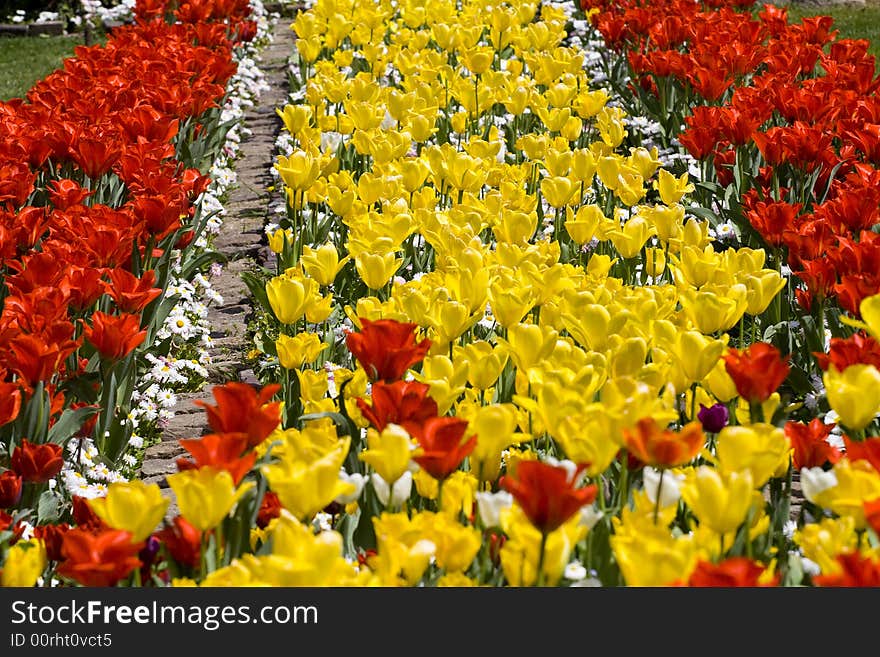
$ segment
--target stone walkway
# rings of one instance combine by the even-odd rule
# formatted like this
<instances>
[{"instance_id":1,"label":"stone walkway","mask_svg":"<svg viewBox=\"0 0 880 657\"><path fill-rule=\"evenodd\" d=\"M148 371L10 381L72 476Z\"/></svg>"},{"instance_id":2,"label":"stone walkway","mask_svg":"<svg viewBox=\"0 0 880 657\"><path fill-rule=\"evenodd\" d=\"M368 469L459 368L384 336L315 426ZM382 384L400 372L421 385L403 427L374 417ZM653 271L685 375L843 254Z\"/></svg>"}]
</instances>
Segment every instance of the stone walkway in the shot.
<instances>
[{"instance_id":1,"label":"stone walkway","mask_svg":"<svg viewBox=\"0 0 880 657\"><path fill-rule=\"evenodd\" d=\"M241 273L265 265L269 254L263 230L269 208L269 187L273 182L270 171L275 159L275 141L282 123L274 110L286 103L288 91L288 60L293 55L295 35L290 28L291 17L282 16L272 28L273 42L261 51L258 63L270 88L262 93L259 104L246 113L245 125L253 133L242 140L240 157L236 163L237 182L226 205L227 213L220 233L215 240L214 248L228 258L221 274L211 279L212 285L224 297L224 305L208 310L215 346L210 352L213 359L209 381L201 392L179 394L174 416L163 434L162 442L147 449L140 476L147 483L158 483L165 493L173 497L165 477L178 471L174 461L184 453L177 440L201 436L208 432L205 411L194 403L197 399L213 403L212 386L234 380L257 383L244 358L250 347L247 341L246 327L251 309L249 292L241 277ZM177 514L173 503L167 515Z\"/></svg>"}]
</instances>

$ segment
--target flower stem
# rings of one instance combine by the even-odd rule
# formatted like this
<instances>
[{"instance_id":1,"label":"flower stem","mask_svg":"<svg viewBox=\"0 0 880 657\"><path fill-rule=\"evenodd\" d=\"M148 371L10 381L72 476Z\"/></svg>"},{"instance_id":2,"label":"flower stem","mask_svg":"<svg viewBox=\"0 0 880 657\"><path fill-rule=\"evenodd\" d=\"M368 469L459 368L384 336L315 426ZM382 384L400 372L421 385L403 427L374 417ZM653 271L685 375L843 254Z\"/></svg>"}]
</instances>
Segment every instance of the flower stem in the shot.
<instances>
[{"instance_id":1,"label":"flower stem","mask_svg":"<svg viewBox=\"0 0 880 657\"><path fill-rule=\"evenodd\" d=\"M542 532L541 541L539 549L539 555L537 571L536 587L542 587L545 585L544 576L544 566L546 547L548 532Z\"/></svg>"},{"instance_id":2,"label":"flower stem","mask_svg":"<svg viewBox=\"0 0 880 657\"><path fill-rule=\"evenodd\" d=\"M660 469L660 478L657 489L656 494L656 498L653 513L653 521L655 525L657 524L658 516L660 505L663 482L665 470Z\"/></svg>"}]
</instances>

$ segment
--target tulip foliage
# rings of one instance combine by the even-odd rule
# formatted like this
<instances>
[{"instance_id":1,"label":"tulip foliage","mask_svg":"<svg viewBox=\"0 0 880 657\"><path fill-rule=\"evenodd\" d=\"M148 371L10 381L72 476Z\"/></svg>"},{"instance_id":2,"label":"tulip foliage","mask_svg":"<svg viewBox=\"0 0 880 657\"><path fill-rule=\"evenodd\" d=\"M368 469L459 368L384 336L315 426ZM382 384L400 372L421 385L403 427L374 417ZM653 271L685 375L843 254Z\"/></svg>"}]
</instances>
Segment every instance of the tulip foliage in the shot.
<instances>
[{"instance_id":1,"label":"tulip foliage","mask_svg":"<svg viewBox=\"0 0 880 657\"><path fill-rule=\"evenodd\" d=\"M871 252L877 208L872 131L876 73L860 42L836 41L825 18L789 25L783 10L766 7L756 16L736 4L654 0L629 3L445 2L319 0L292 23L298 39L290 102L277 110L284 126L275 167L281 219L265 228L275 263L245 277L256 306L253 359L262 386L231 383L214 388L215 404L205 404L210 433L179 441L186 453L169 479L180 514L163 522L167 504L154 485L115 482L101 500L75 501L66 524L41 523L27 536L11 516L4 579L28 583L43 575L81 584L348 586L592 585L677 586L876 585L880 578L880 346L880 302ZM17 504L33 483L54 476L58 455L28 441L0 477L0 499ZM91 335L113 331L114 315L89 323Z\"/></svg>"}]
</instances>

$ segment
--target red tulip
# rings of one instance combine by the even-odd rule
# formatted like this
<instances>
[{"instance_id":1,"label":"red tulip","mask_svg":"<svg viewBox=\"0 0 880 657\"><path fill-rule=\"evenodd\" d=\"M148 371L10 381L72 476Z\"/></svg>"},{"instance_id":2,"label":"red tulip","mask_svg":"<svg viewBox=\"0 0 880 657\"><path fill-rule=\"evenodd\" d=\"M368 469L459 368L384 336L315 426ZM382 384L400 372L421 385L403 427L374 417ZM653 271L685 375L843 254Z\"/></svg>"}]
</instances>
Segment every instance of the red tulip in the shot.
<instances>
[{"instance_id":1,"label":"red tulip","mask_svg":"<svg viewBox=\"0 0 880 657\"><path fill-rule=\"evenodd\" d=\"M177 516L173 520L171 525L164 528L154 535L165 545L173 559L180 563L190 567L195 567L200 562L201 552L202 533L181 516Z\"/></svg>"},{"instance_id":2,"label":"red tulip","mask_svg":"<svg viewBox=\"0 0 880 657\"><path fill-rule=\"evenodd\" d=\"M21 391L19 385L15 383L4 382L0 384L0 426L9 423L16 419L20 411L21 403Z\"/></svg>"},{"instance_id":3,"label":"red tulip","mask_svg":"<svg viewBox=\"0 0 880 657\"><path fill-rule=\"evenodd\" d=\"M121 147L108 135L102 138L82 137L76 142L75 149L73 156L76 163L90 179L96 180L109 170L121 154Z\"/></svg>"},{"instance_id":4,"label":"red tulip","mask_svg":"<svg viewBox=\"0 0 880 657\"><path fill-rule=\"evenodd\" d=\"M73 311L78 312L91 308L94 304L106 291L106 285L102 278L102 271L93 268L71 267L66 277L66 286L69 291L69 306Z\"/></svg>"},{"instance_id":5,"label":"red tulip","mask_svg":"<svg viewBox=\"0 0 880 657\"><path fill-rule=\"evenodd\" d=\"M92 315L92 326L84 325L84 331L85 337L98 351L105 359L116 361L125 357L145 340L147 333L146 329L140 330L140 316L131 314L111 315L98 311Z\"/></svg>"},{"instance_id":6,"label":"red tulip","mask_svg":"<svg viewBox=\"0 0 880 657\"><path fill-rule=\"evenodd\" d=\"M427 419L438 416L437 403L428 395L430 387L424 383L412 381L396 381L390 384L378 381L371 386L371 405L361 398L357 398L357 405L366 419L380 432L389 424L396 424L401 426L413 435Z\"/></svg>"},{"instance_id":7,"label":"red tulip","mask_svg":"<svg viewBox=\"0 0 880 657\"><path fill-rule=\"evenodd\" d=\"M414 435L421 448L412 459L437 481L442 481L457 469L466 456L470 454L476 446L477 436L473 435L469 439L463 440L467 427L467 421L453 417L435 417L427 420Z\"/></svg>"},{"instance_id":8,"label":"red tulip","mask_svg":"<svg viewBox=\"0 0 880 657\"><path fill-rule=\"evenodd\" d=\"M731 557L717 564L705 561L698 562L688 581L688 587L721 587L725 588L740 587L777 586L781 578L778 573L770 581L764 584L759 583L759 579L764 573L766 569L763 565L744 557Z\"/></svg>"},{"instance_id":9,"label":"red tulip","mask_svg":"<svg viewBox=\"0 0 880 657\"><path fill-rule=\"evenodd\" d=\"M280 413L280 402L269 401L280 388L278 384L265 385L259 393L250 385L239 382L231 382L213 388L212 393L218 404L211 405L201 400L193 402L205 409L210 427L217 433L227 434L242 433L247 435L247 447L253 447L259 444L277 428L281 420Z\"/></svg>"},{"instance_id":10,"label":"red tulip","mask_svg":"<svg viewBox=\"0 0 880 657\"><path fill-rule=\"evenodd\" d=\"M88 532L78 528L69 530L63 537L61 550L63 559L57 570L58 573L72 579L85 586L94 586L105 587L112 586L143 564L137 556L144 543L132 543L130 532L110 529L97 533Z\"/></svg>"},{"instance_id":11,"label":"red tulip","mask_svg":"<svg viewBox=\"0 0 880 657\"><path fill-rule=\"evenodd\" d=\"M585 466L579 466L574 476L566 468L532 460L518 462L514 476L506 475L499 480L500 487L511 493L530 521L537 529L546 534L557 529L584 506L593 502L598 494L596 485L575 488L575 482Z\"/></svg>"},{"instance_id":12,"label":"red tulip","mask_svg":"<svg viewBox=\"0 0 880 657\"><path fill-rule=\"evenodd\" d=\"M867 523L879 537L880 535L880 497L873 500L864 502L863 507L864 512Z\"/></svg>"},{"instance_id":13,"label":"red tulip","mask_svg":"<svg viewBox=\"0 0 880 657\"><path fill-rule=\"evenodd\" d=\"M828 354L818 352L814 354L821 369L825 372L832 365L841 372L851 365L858 364L868 364L880 368L880 343L874 338L858 332L846 338L831 338Z\"/></svg>"},{"instance_id":14,"label":"red tulip","mask_svg":"<svg viewBox=\"0 0 880 657\"><path fill-rule=\"evenodd\" d=\"M39 525L34 528L34 536L44 542L46 549L48 559L52 561L61 561L63 557L62 554L63 536L70 530L70 526L66 523L61 523L57 525Z\"/></svg>"},{"instance_id":15,"label":"red tulip","mask_svg":"<svg viewBox=\"0 0 880 657\"><path fill-rule=\"evenodd\" d=\"M197 439L182 439L178 441L194 458L194 467L210 466L220 470L228 471L237 485L251 469L256 460L256 452L251 451L248 455L242 456L243 452L248 449L248 436L244 433L225 433L221 434L209 434ZM188 469L191 464L187 463L181 470ZM183 459L178 459L178 466Z\"/></svg>"},{"instance_id":16,"label":"red tulip","mask_svg":"<svg viewBox=\"0 0 880 657\"><path fill-rule=\"evenodd\" d=\"M724 357L726 371L733 380L739 395L751 403L760 403L766 401L777 389L788 375L790 368L788 364L789 356L783 358L780 353L772 344L757 342L750 345L743 352L732 348Z\"/></svg>"},{"instance_id":17,"label":"red tulip","mask_svg":"<svg viewBox=\"0 0 880 657\"><path fill-rule=\"evenodd\" d=\"M853 441L848 436L844 436L844 441L847 457L850 461L863 460L867 461L880 473L880 437L870 437L860 441Z\"/></svg>"},{"instance_id":18,"label":"red tulip","mask_svg":"<svg viewBox=\"0 0 880 657\"><path fill-rule=\"evenodd\" d=\"M808 424L791 421L787 422L784 429L786 436L793 450L792 459L792 465L797 470L804 468L820 467L827 463L835 464L841 457L840 451L828 443L827 439L835 424L826 425L819 418L815 418Z\"/></svg>"},{"instance_id":19,"label":"red tulip","mask_svg":"<svg viewBox=\"0 0 880 657\"><path fill-rule=\"evenodd\" d=\"M692 422L683 427L679 432L661 429L652 417L640 419L633 429L624 429L623 436L627 449L642 462L649 465L662 468L678 466L690 462L705 444L705 436L699 422Z\"/></svg>"},{"instance_id":20,"label":"red tulip","mask_svg":"<svg viewBox=\"0 0 880 657\"><path fill-rule=\"evenodd\" d=\"M0 509L0 532L10 530L13 535L9 544L11 545L18 541L25 529L24 525L20 520L13 526L13 516Z\"/></svg>"},{"instance_id":21,"label":"red tulip","mask_svg":"<svg viewBox=\"0 0 880 657\"><path fill-rule=\"evenodd\" d=\"M84 188L75 181L68 179L52 180L47 186L47 191L49 196L49 200L56 209L63 211L75 205L79 205L94 192Z\"/></svg>"},{"instance_id":22,"label":"red tulip","mask_svg":"<svg viewBox=\"0 0 880 657\"><path fill-rule=\"evenodd\" d=\"M426 338L417 344L414 332L418 325L411 323L404 323L387 319L373 321L361 319L362 328L360 332L346 332L346 345L365 370L371 381L383 381L390 382L401 379L409 367L423 360L432 342Z\"/></svg>"},{"instance_id":23,"label":"red tulip","mask_svg":"<svg viewBox=\"0 0 880 657\"><path fill-rule=\"evenodd\" d=\"M262 529L265 529L273 519L280 517L282 508L281 502L277 494L272 491L266 491L260 506L257 519L257 526Z\"/></svg>"},{"instance_id":24,"label":"red tulip","mask_svg":"<svg viewBox=\"0 0 880 657\"><path fill-rule=\"evenodd\" d=\"M4 509L13 507L17 505L21 497L22 489L22 479L14 470L5 470L0 476L0 509Z\"/></svg>"},{"instance_id":25,"label":"red tulip","mask_svg":"<svg viewBox=\"0 0 880 657\"><path fill-rule=\"evenodd\" d=\"M38 445L31 443L25 437L20 445L15 447L11 459L11 467L25 482L40 483L46 483L60 472L64 463L62 449L60 445L52 443Z\"/></svg>"},{"instance_id":26,"label":"red tulip","mask_svg":"<svg viewBox=\"0 0 880 657\"><path fill-rule=\"evenodd\" d=\"M72 496L72 513L74 521L79 529L96 533L110 529L101 518L96 515L89 504L87 499L79 496Z\"/></svg>"},{"instance_id":27,"label":"red tulip","mask_svg":"<svg viewBox=\"0 0 880 657\"><path fill-rule=\"evenodd\" d=\"M813 577L813 583L818 586L831 587L880 587L880 561L862 555L856 552L837 555L837 560L842 572L816 576Z\"/></svg>"},{"instance_id":28,"label":"red tulip","mask_svg":"<svg viewBox=\"0 0 880 657\"><path fill-rule=\"evenodd\" d=\"M152 286L155 282L155 272L151 270L145 271L140 278L121 268L116 268L109 273L110 282L106 290L114 300L120 312L137 313L141 311L152 301L162 294L163 290Z\"/></svg>"}]
</instances>

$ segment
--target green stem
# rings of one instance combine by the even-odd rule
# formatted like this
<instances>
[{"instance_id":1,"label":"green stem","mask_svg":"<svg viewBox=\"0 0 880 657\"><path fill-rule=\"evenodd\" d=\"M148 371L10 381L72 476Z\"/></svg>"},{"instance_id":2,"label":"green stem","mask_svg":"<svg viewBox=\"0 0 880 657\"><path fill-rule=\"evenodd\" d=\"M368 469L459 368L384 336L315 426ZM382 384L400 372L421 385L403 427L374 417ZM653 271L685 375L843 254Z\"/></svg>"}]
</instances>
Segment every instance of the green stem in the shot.
<instances>
[{"instance_id":1,"label":"green stem","mask_svg":"<svg viewBox=\"0 0 880 657\"><path fill-rule=\"evenodd\" d=\"M663 483L663 479L665 474L665 470L661 469L660 472L660 478L657 489L656 494L656 498L653 513L653 521L656 526L657 523L660 506L661 496Z\"/></svg>"},{"instance_id":2,"label":"green stem","mask_svg":"<svg viewBox=\"0 0 880 657\"><path fill-rule=\"evenodd\" d=\"M539 549L539 556L537 570L536 586L541 587L545 586L544 569L546 546L548 536L548 532L542 532L541 542Z\"/></svg>"}]
</instances>

